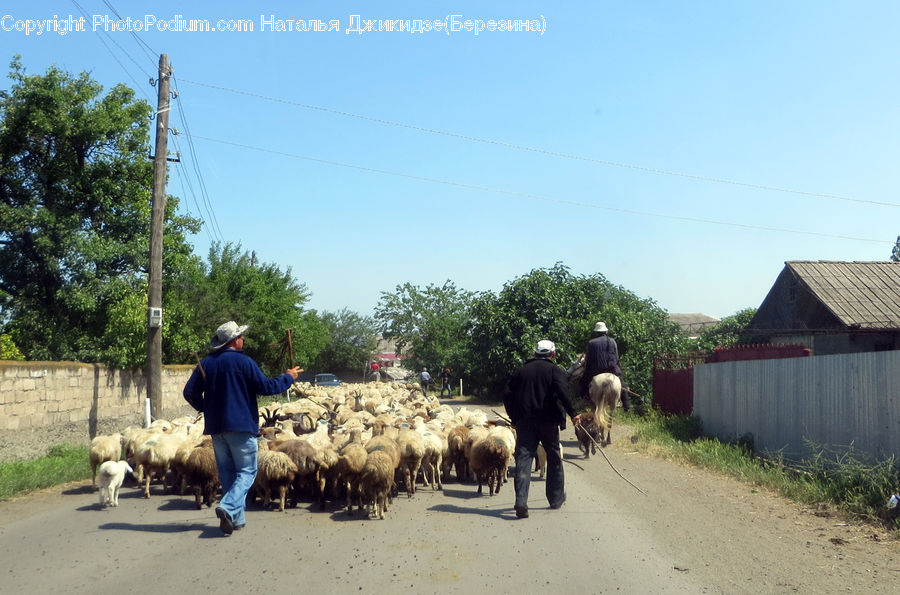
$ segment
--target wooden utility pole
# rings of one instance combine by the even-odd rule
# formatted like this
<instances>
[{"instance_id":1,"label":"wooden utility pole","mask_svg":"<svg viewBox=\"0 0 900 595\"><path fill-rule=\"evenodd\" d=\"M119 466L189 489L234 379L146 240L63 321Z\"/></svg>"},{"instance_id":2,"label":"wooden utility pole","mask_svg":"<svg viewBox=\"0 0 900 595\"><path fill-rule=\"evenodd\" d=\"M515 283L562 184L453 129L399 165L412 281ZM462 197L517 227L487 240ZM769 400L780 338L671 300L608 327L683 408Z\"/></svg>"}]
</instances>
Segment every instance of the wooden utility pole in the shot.
<instances>
[{"instance_id":1,"label":"wooden utility pole","mask_svg":"<svg viewBox=\"0 0 900 595\"><path fill-rule=\"evenodd\" d=\"M146 377L149 415L156 419L162 418L161 364L162 342L162 251L166 196L167 160L167 139L169 116L171 70L167 54L161 54L159 61L159 68L157 84L158 94L158 101L154 166L150 236L150 260L147 320L148 324Z\"/></svg>"}]
</instances>

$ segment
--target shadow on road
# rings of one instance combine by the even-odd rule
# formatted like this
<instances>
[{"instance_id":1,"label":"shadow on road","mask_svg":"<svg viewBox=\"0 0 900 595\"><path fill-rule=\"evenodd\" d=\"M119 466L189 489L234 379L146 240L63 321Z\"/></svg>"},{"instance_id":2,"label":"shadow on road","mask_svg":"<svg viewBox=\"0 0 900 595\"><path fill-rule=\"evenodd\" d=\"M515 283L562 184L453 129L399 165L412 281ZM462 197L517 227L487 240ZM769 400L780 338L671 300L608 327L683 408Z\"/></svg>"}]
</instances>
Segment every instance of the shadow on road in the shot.
<instances>
[{"instance_id":1,"label":"shadow on road","mask_svg":"<svg viewBox=\"0 0 900 595\"><path fill-rule=\"evenodd\" d=\"M428 510L438 512L445 512L457 514L472 514L491 517L503 520L517 520L512 508L497 510L490 510L464 507L451 504L440 504L428 508Z\"/></svg>"},{"instance_id":2,"label":"shadow on road","mask_svg":"<svg viewBox=\"0 0 900 595\"><path fill-rule=\"evenodd\" d=\"M215 538L221 538L223 536L218 526L212 526L194 523L185 525L183 524L139 524L131 523L118 522L101 524L98 528L102 530L115 530L145 532L160 533L181 533L191 531L195 531L199 532L198 538L202 539Z\"/></svg>"}]
</instances>

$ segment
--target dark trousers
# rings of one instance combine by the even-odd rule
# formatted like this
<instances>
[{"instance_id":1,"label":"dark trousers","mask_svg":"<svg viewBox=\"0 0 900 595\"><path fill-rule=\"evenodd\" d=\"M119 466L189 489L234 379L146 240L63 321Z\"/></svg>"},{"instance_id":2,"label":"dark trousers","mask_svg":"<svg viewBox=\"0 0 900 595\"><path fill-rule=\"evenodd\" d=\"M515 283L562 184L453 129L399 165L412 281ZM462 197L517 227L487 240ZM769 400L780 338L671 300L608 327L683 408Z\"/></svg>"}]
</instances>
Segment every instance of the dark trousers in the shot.
<instances>
[{"instance_id":1,"label":"dark trousers","mask_svg":"<svg viewBox=\"0 0 900 595\"><path fill-rule=\"evenodd\" d=\"M545 478L546 497L551 506L561 503L564 499L564 473L559 442L559 429L556 423L549 423L532 420L523 420L516 425L517 439L515 453L516 464L514 484L515 492L515 506L527 508L530 483L533 464L539 442L543 445L547 455L547 466Z\"/></svg>"}]
</instances>

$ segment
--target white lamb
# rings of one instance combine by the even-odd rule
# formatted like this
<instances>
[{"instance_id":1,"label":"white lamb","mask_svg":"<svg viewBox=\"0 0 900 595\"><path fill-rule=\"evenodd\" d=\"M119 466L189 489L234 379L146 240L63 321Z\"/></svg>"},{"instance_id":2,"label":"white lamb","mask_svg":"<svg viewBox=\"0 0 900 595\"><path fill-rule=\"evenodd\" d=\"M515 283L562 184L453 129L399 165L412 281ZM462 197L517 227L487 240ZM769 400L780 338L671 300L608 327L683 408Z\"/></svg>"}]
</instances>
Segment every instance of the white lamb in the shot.
<instances>
[{"instance_id":1,"label":"white lamb","mask_svg":"<svg viewBox=\"0 0 900 595\"><path fill-rule=\"evenodd\" d=\"M119 490L123 483L126 473L133 473L132 467L124 460L106 461L100 465L98 474L99 478L99 490L100 506L108 506L117 507Z\"/></svg>"}]
</instances>

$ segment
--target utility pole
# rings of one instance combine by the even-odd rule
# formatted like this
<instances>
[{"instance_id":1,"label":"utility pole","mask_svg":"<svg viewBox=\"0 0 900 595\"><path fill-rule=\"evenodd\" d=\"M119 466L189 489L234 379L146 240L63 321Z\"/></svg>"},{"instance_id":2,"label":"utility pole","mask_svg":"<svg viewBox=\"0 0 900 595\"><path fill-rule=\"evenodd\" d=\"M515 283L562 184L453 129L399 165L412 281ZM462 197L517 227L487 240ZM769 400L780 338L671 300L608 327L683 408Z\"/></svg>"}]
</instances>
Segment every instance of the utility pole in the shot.
<instances>
[{"instance_id":1,"label":"utility pole","mask_svg":"<svg viewBox=\"0 0 900 595\"><path fill-rule=\"evenodd\" d=\"M158 93L158 104L156 122L156 134L150 234L150 260L147 321L148 325L146 378L147 390L146 425L149 425L151 415L155 419L162 418L161 362L162 344L162 251L166 196L167 160L167 139L169 116L171 70L167 53L160 56L157 85Z\"/></svg>"}]
</instances>

